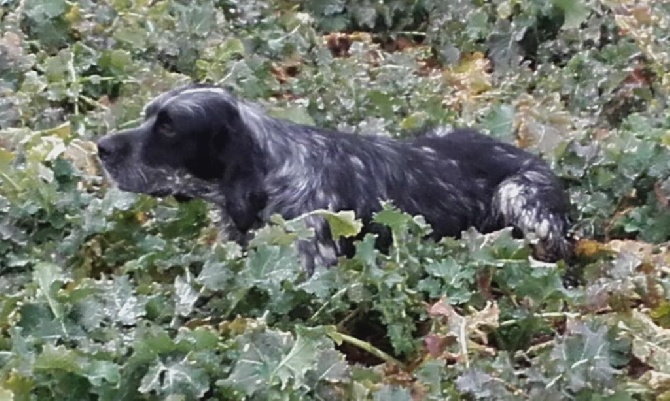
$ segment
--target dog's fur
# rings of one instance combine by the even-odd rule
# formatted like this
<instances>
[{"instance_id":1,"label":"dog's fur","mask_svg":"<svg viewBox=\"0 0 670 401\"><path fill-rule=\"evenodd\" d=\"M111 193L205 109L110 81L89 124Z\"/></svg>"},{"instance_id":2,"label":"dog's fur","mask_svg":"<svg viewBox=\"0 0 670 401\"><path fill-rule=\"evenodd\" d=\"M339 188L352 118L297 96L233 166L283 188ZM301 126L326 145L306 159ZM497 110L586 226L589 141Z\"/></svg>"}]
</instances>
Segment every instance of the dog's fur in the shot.
<instances>
[{"instance_id":1,"label":"dog's fur","mask_svg":"<svg viewBox=\"0 0 670 401\"><path fill-rule=\"evenodd\" d=\"M458 235L471 226L484 233L510 226L526 235L533 233L539 240L533 247L536 259L552 262L570 255L570 243L567 239L569 203L558 179L539 157L470 129L460 129L449 132L439 127L411 140L400 141L385 137L357 135L297 124L268 116L258 105L236 98L223 88L202 84L190 84L162 94L145 106L143 123L136 128L103 137L98 142L99 156L106 171L122 190L156 196L172 195L181 200L202 198L216 204L231 221L238 241L243 242L248 232L266 222L276 212L288 220L316 209L353 210L364 222L364 231L378 234L378 244L382 248L389 244L389 232L384 228L371 223L373 213L380 210L382 201L389 200L398 208L413 215L421 214L432 227L434 239ZM325 219L311 215L305 222L316 231L314 239L297 243L309 271L316 265L333 265L339 255L351 255L354 251L352 238L333 241Z\"/></svg>"}]
</instances>

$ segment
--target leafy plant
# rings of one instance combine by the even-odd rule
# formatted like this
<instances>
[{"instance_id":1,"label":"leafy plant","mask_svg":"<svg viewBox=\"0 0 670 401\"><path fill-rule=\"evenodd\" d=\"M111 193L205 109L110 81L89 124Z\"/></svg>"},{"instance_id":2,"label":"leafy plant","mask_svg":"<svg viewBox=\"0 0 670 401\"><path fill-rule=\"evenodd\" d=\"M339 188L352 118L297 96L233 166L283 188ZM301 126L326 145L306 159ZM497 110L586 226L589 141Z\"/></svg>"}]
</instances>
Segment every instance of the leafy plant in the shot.
<instances>
[{"instance_id":1,"label":"leafy plant","mask_svg":"<svg viewBox=\"0 0 670 401\"><path fill-rule=\"evenodd\" d=\"M582 399L635 400L668 399L668 261L670 178L670 119L666 106L670 61L667 50L670 5L661 1L558 0L360 1L130 1L0 0L0 385L0 399L131 400L139 399L306 400ZM485 236L471 230L437 243L424 239L430 229L421 216L409 216L388 205L374 217L393 232L393 245L387 255L376 251L371 234L357 242L355 256L308 277L299 264L293 240L311 235L300 218L262 227L246 250L216 237L217 214L202 202L178 203L125 193L108 186L97 165L93 140L104 132L135 125L145 102L160 92L194 78L226 85L243 97L263 103L273 115L308 124L359 132L404 137L433 124L472 126L541 155L550 162L571 195L577 242L577 261L547 265L530 259L527 241L514 239L508 229ZM337 235L356 235L362 227L353 212L314 211L331 221ZM577 272L580 286L566 287L564 277Z\"/></svg>"}]
</instances>

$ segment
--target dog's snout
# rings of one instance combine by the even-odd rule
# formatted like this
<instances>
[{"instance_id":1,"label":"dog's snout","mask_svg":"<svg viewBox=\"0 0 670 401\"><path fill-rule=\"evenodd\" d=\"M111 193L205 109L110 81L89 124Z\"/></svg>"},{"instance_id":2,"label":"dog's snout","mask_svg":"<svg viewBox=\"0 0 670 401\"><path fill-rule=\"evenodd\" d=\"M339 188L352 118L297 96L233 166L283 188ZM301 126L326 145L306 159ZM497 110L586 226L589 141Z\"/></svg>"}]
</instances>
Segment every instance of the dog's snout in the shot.
<instances>
[{"instance_id":1,"label":"dog's snout","mask_svg":"<svg viewBox=\"0 0 670 401\"><path fill-rule=\"evenodd\" d=\"M119 151L119 149L121 146L116 138L112 136L106 136L98 140L97 145L98 156L102 159L107 159Z\"/></svg>"}]
</instances>

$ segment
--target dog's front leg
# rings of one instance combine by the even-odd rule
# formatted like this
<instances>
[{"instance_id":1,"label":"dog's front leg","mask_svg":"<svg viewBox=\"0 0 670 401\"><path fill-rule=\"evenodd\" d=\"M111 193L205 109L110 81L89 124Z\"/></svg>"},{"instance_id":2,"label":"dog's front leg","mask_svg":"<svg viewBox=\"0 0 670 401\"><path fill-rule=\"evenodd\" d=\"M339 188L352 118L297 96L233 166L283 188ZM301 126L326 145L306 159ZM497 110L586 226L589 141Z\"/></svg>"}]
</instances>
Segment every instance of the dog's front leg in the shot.
<instances>
[{"instance_id":1,"label":"dog's front leg","mask_svg":"<svg viewBox=\"0 0 670 401\"><path fill-rule=\"evenodd\" d=\"M226 192L225 200L221 206L221 216L222 226L226 226L229 238L237 242L241 245L246 246L250 237L250 231L261 226L262 222L259 215L264 206L265 200L265 196L254 193L250 193L244 184L238 183L232 186Z\"/></svg>"},{"instance_id":2,"label":"dog's front leg","mask_svg":"<svg viewBox=\"0 0 670 401\"><path fill-rule=\"evenodd\" d=\"M244 232L240 230L229 213L226 208L219 208L219 222L218 220L219 232L219 238L226 241L231 241L235 242L241 246L246 247L250 238L248 232Z\"/></svg>"},{"instance_id":3,"label":"dog's front leg","mask_svg":"<svg viewBox=\"0 0 670 401\"><path fill-rule=\"evenodd\" d=\"M311 238L298 240L297 247L302 263L310 276L314 271L317 266L330 267L337 263L338 254L336 245L332 238L330 228L325 219L315 216L307 216L305 220L306 225L314 230L314 236Z\"/></svg>"}]
</instances>

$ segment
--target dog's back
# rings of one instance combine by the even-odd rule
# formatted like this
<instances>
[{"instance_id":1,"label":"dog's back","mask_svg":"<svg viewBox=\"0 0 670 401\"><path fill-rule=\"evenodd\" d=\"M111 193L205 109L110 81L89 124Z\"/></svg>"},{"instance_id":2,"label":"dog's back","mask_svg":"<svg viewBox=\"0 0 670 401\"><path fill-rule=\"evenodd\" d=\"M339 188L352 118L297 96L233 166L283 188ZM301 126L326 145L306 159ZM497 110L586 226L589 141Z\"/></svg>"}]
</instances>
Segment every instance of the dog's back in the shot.
<instances>
[{"instance_id":1,"label":"dog's back","mask_svg":"<svg viewBox=\"0 0 670 401\"><path fill-rule=\"evenodd\" d=\"M521 231L526 236L531 234L537 237L538 242L534 247L536 259L551 261L568 258L571 252L567 236L568 228L569 200L560 182L545 161L533 154L512 145L502 142L471 129L457 129L445 135L429 135L416 138L413 142L414 146L422 147L427 146L436 149L441 156L457 162L463 179L469 181L461 186L480 186L490 201L490 210L492 214L475 226L482 232L488 232L511 226Z\"/></svg>"}]
</instances>

